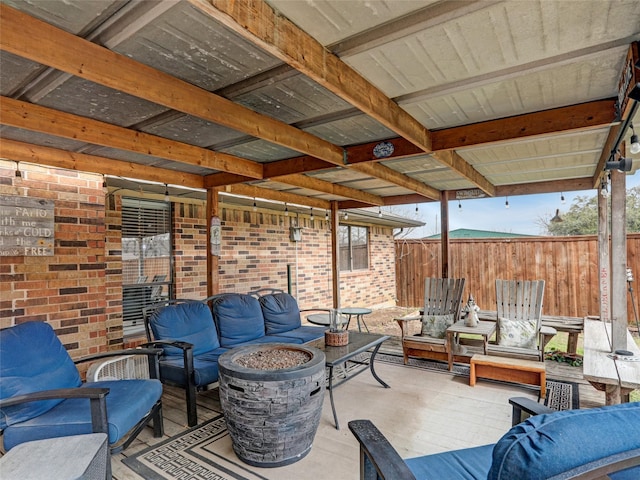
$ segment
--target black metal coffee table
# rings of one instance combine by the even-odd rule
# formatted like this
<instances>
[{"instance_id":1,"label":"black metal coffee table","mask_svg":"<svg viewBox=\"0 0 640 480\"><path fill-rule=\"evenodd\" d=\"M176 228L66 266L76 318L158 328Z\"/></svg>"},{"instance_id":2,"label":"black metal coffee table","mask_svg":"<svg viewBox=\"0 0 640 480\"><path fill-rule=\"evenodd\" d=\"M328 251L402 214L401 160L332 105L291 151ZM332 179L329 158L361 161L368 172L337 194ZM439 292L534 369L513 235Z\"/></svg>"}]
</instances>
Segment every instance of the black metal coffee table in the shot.
<instances>
[{"instance_id":1,"label":"black metal coffee table","mask_svg":"<svg viewBox=\"0 0 640 480\"><path fill-rule=\"evenodd\" d=\"M374 369L374 363L375 357L382 343L391 337L384 335L355 332L349 332L349 343L345 346L325 346L323 339L309 344L325 352L326 360L326 366L329 370L328 390L329 390L331 405L336 428L339 429L339 425L333 395L333 389L362 372L368 368L375 379L385 388L391 388L383 380L379 378ZM352 371L341 380L334 384L333 381L333 375L334 367L342 365L346 366L347 362L357 365ZM354 357L372 349L369 359L357 359Z\"/></svg>"}]
</instances>

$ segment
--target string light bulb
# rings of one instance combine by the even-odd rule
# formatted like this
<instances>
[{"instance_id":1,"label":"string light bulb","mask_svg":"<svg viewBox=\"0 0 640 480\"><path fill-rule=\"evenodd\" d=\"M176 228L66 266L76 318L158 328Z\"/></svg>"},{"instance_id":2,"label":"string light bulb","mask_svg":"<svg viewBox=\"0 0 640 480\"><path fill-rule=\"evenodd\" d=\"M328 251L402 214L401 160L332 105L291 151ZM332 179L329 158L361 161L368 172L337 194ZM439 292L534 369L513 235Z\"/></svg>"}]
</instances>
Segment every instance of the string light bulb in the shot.
<instances>
[{"instance_id":1,"label":"string light bulb","mask_svg":"<svg viewBox=\"0 0 640 480\"><path fill-rule=\"evenodd\" d=\"M108 190L108 185L106 179L106 175L102 174L103 178L102 187L104 192L106 193Z\"/></svg>"},{"instance_id":2,"label":"string light bulb","mask_svg":"<svg viewBox=\"0 0 640 480\"><path fill-rule=\"evenodd\" d=\"M254 212L257 211L257 205L255 197L254 196L253 203L253 210Z\"/></svg>"},{"instance_id":3,"label":"string light bulb","mask_svg":"<svg viewBox=\"0 0 640 480\"><path fill-rule=\"evenodd\" d=\"M17 179L21 179L22 177L22 173L20 170L19 163L21 162L17 161L16 160L16 165L15 178Z\"/></svg>"},{"instance_id":4,"label":"string light bulb","mask_svg":"<svg viewBox=\"0 0 640 480\"><path fill-rule=\"evenodd\" d=\"M564 204L562 205L566 204L566 200L562 192L561 193L561 204Z\"/></svg>"},{"instance_id":5,"label":"string light bulb","mask_svg":"<svg viewBox=\"0 0 640 480\"><path fill-rule=\"evenodd\" d=\"M458 208L460 213L462 211L462 207L461 202L462 201L458 200Z\"/></svg>"},{"instance_id":6,"label":"string light bulb","mask_svg":"<svg viewBox=\"0 0 640 480\"><path fill-rule=\"evenodd\" d=\"M383 214L382 213L381 208L379 205L378 218L382 218Z\"/></svg>"},{"instance_id":7,"label":"string light bulb","mask_svg":"<svg viewBox=\"0 0 640 480\"><path fill-rule=\"evenodd\" d=\"M325 212L325 221L329 221L329 213L327 209Z\"/></svg>"},{"instance_id":8,"label":"string light bulb","mask_svg":"<svg viewBox=\"0 0 640 480\"><path fill-rule=\"evenodd\" d=\"M509 209L510 207L509 200L508 202L508 197L506 197L505 204L505 209Z\"/></svg>"},{"instance_id":9,"label":"string light bulb","mask_svg":"<svg viewBox=\"0 0 640 480\"><path fill-rule=\"evenodd\" d=\"M287 203L285 203L285 207L284 214L287 218L289 215L289 213Z\"/></svg>"},{"instance_id":10,"label":"string light bulb","mask_svg":"<svg viewBox=\"0 0 640 480\"><path fill-rule=\"evenodd\" d=\"M310 221L314 221L315 216L314 218L313 208L310 208Z\"/></svg>"},{"instance_id":11,"label":"string light bulb","mask_svg":"<svg viewBox=\"0 0 640 480\"><path fill-rule=\"evenodd\" d=\"M345 211L344 215L344 219L347 220L348 220L348 212Z\"/></svg>"},{"instance_id":12,"label":"string light bulb","mask_svg":"<svg viewBox=\"0 0 640 480\"><path fill-rule=\"evenodd\" d=\"M166 182L165 184L164 201L168 203L170 200L170 198L168 189L168 185Z\"/></svg>"}]
</instances>

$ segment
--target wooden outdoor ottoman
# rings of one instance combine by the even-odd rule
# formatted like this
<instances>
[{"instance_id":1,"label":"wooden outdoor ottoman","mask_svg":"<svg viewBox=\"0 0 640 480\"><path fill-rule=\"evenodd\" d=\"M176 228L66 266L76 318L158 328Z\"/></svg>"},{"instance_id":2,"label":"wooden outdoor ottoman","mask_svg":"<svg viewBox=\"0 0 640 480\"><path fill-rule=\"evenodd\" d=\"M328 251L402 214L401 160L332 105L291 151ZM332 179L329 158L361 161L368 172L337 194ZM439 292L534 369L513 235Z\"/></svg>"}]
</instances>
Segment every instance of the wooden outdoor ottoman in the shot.
<instances>
[{"instance_id":1,"label":"wooden outdoor ottoman","mask_svg":"<svg viewBox=\"0 0 640 480\"><path fill-rule=\"evenodd\" d=\"M504 381L538 386L540 389L540 398L546 398L546 371L544 362L529 360L478 354L474 354L470 362L470 386L474 386L477 378L481 378Z\"/></svg>"}]
</instances>

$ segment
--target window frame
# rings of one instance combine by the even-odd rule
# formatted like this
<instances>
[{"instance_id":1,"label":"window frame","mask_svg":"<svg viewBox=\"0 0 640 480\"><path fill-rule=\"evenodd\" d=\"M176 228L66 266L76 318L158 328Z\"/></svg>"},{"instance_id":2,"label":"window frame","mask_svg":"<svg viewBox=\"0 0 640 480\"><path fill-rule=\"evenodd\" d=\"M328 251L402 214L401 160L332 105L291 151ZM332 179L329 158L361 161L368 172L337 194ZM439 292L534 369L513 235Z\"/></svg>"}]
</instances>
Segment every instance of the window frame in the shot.
<instances>
[{"instance_id":1,"label":"window frame","mask_svg":"<svg viewBox=\"0 0 640 480\"><path fill-rule=\"evenodd\" d=\"M365 226L349 225L339 224L338 246L339 252L338 258L339 272L353 272L366 271L370 269L370 236L369 227ZM359 240L361 236L360 231L364 232L364 245L354 244L354 240ZM363 248L365 254L358 255L354 252L356 248ZM367 264L363 264L358 259L364 259ZM354 229L358 229L358 235L354 235ZM347 243L345 246L343 243L344 237L346 237ZM343 235L345 228L347 233ZM346 251L347 257L343 257Z\"/></svg>"}]
</instances>

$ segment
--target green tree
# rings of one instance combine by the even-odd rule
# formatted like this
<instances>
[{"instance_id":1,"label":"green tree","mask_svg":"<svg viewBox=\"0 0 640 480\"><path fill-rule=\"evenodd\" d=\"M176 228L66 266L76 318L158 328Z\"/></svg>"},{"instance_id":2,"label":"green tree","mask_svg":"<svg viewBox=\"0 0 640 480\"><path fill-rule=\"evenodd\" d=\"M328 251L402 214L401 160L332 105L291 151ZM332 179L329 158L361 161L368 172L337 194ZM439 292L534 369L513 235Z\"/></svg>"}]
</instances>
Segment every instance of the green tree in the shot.
<instances>
[{"instance_id":1,"label":"green tree","mask_svg":"<svg viewBox=\"0 0 640 480\"><path fill-rule=\"evenodd\" d=\"M597 195L592 196L577 196L572 203L568 211L561 214L562 221L556 222L552 221L553 216L548 214L544 217L539 219L539 224L543 229L546 235L559 236L597 234L598 228ZM627 190L626 201L627 232L640 232L640 187L634 187Z\"/></svg>"}]
</instances>

